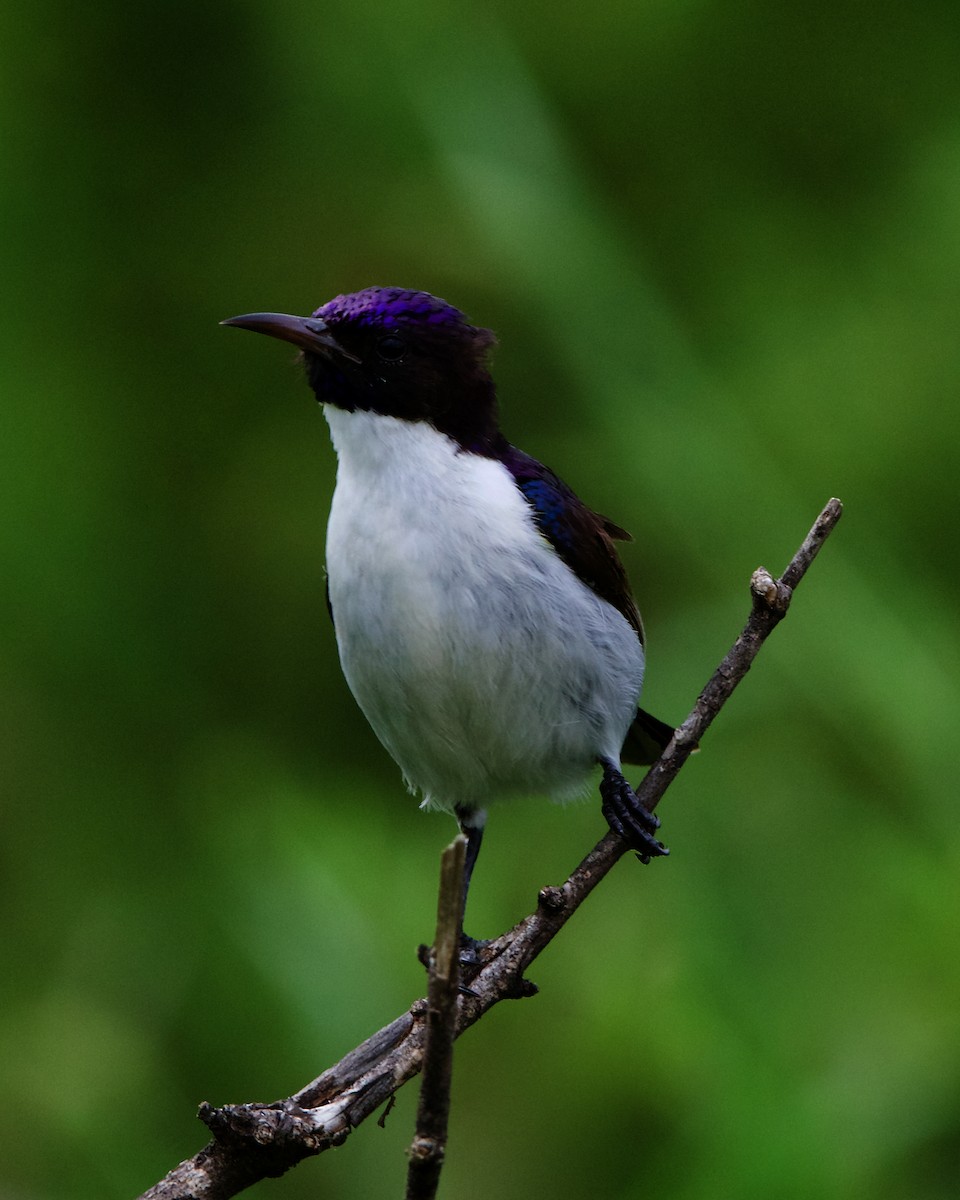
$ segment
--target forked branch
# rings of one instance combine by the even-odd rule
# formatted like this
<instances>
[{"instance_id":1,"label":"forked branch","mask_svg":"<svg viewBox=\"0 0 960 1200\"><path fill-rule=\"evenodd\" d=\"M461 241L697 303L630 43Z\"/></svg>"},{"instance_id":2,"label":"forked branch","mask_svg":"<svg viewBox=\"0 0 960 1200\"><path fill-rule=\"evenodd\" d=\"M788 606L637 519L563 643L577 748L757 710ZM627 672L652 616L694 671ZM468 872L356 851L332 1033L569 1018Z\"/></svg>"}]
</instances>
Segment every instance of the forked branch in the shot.
<instances>
[{"instance_id":1,"label":"forked branch","mask_svg":"<svg viewBox=\"0 0 960 1200\"><path fill-rule=\"evenodd\" d=\"M199 1115L214 1136L205 1148L141 1196L138 1200L226 1200L263 1178L280 1175L305 1158L344 1142L351 1132L422 1068L430 1006L423 998L300 1091L273 1104L201 1105ZM698 698L691 712L636 790L643 805L653 811L682 766L751 665L766 637L786 614L795 589L842 514L840 501L830 500L779 580L760 567L751 578L752 608L744 628ZM620 838L609 832L590 852L562 886L541 889L536 911L482 949L480 967L457 999L454 1036L459 1036L501 1000L532 995L537 989L523 977L526 970L628 848Z\"/></svg>"}]
</instances>

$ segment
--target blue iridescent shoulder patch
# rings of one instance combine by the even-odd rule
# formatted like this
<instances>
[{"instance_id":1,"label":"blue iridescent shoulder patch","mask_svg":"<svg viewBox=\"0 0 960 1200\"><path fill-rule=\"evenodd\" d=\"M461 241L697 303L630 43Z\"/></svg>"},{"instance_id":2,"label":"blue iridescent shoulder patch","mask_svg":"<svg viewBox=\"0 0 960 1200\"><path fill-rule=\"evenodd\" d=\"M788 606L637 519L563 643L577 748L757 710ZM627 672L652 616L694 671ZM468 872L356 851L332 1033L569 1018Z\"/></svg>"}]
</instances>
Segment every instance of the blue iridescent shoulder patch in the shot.
<instances>
[{"instance_id":1,"label":"blue iridescent shoulder patch","mask_svg":"<svg viewBox=\"0 0 960 1200\"><path fill-rule=\"evenodd\" d=\"M537 523L544 535L556 546L564 545L570 542L568 503L559 488L549 480L541 477L518 482L519 489L535 510Z\"/></svg>"}]
</instances>

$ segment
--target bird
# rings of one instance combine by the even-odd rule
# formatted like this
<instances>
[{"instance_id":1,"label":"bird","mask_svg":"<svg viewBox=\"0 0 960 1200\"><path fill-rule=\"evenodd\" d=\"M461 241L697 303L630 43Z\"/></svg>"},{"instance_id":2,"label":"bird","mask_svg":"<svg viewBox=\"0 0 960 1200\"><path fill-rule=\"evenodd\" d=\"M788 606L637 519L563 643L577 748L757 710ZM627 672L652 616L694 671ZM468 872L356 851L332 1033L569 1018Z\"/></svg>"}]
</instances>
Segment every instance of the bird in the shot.
<instances>
[{"instance_id":1,"label":"bird","mask_svg":"<svg viewBox=\"0 0 960 1200\"><path fill-rule=\"evenodd\" d=\"M646 863L669 852L655 836L661 822L643 807L623 772L623 763L652 764L673 736L673 728L638 707L645 669L645 631L614 541L631 539L620 525L590 509L553 471L509 442L500 427L498 396L489 366L496 335L471 323L460 309L427 292L394 287L370 287L331 299L307 317L262 311L229 318L221 323L267 335L298 347L310 386L325 416L338 462L326 536L327 599L344 677L366 719L424 808L453 813L466 839L463 906L481 845L489 804L538 793L560 802L589 793L599 767L601 810L608 825Z\"/></svg>"}]
</instances>

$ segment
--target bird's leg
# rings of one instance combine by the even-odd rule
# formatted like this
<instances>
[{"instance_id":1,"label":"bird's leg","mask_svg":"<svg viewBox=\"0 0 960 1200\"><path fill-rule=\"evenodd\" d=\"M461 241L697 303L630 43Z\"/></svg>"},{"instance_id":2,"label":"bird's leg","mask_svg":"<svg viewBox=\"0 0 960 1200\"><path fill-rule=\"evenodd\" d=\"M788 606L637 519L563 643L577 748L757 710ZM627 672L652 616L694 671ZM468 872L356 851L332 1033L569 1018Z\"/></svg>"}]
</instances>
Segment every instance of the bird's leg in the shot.
<instances>
[{"instance_id":1,"label":"bird's leg","mask_svg":"<svg viewBox=\"0 0 960 1200\"><path fill-rule=\"evenodd\" d=\"M457 805L454 810L461 832L467 839L464 868L463 893L461 916L460 949L461 962L467 964L478 963L477 949L485 943L467 935L463 930L463 921L471 877L480 850L487 813L484 809Z\"/></svg>"},{"instance_id":2,"label":"bird's leg","mask_svg":"<svg viewBox=\"0 0 960 1200\"><path fill-rule=\"evenodd\" d=\"M659 819L644 808L616 763L608 759L600 759L604 774L600 784L602 812L611 830L625 840L637 853L642 862L647 863L651 858L668 854L668 849L652 835L660 826Z\"/></svg>"}]
</instances>

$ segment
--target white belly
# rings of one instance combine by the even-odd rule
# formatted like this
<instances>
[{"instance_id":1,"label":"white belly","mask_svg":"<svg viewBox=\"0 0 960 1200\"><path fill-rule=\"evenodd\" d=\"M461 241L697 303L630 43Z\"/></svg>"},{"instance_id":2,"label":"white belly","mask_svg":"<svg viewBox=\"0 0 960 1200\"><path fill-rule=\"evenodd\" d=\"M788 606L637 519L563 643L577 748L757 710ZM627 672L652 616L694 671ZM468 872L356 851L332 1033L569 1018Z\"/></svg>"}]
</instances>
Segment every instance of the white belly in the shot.
<instances>
[{"instance_id":1,"label":"white belly","mask_svg":"<svg viewBox=\"0 0 960 1200\"><path fill-rule=\"evenodd\" d=\"M537 531L529 508L501 463L458 451L455 443L429 426L368 413L325 409L340 462L327 537L327 570L341 663L350 688L378 737L400 766L407 781L432 807L483 806L492 800L522 793L547 793L560 800L583 791L599 754L616 760L635 711L643 679L643 650L630 623L577 579Z\"/></svg>"}]
</instances>

